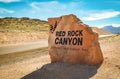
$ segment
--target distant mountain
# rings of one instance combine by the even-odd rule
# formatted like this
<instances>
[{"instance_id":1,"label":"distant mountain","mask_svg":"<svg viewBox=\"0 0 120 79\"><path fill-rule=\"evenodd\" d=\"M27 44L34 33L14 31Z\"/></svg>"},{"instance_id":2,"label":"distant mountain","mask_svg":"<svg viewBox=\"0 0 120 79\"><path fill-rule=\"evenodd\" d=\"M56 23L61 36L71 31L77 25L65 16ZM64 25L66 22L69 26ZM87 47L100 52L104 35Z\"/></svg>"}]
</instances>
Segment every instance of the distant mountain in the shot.
<instances>
[{"instance_id":1,"label":"distant mountain","mask_svg":"<svg viewBox=\"0 0 120 79\"><path fill-rule=\"evenodd\" d=\"M99 34L100 35L106 35L111 34L111 33L102 29L95 27L91 27L93 31Z\"/></svg>"},{"instance_id":2,"label":"distant mountain","mask_svg":"<svg viewBox=\"0 0 120 79\"><path fill-rule=\"evenodd\" d=\"M115 27L111 25L107 26L106 26L102 28L102 29L115 34L118 33L120 33L120 25L119 27Z\"/></svg>"}]
</instances>

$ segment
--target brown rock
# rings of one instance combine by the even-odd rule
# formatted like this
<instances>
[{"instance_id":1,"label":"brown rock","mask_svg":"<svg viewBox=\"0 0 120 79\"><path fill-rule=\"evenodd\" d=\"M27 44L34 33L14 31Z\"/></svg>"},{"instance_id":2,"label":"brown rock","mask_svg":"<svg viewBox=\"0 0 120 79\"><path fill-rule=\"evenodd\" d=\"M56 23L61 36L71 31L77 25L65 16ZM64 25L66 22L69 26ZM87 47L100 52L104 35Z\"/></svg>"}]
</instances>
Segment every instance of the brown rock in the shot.
<instances>
[{"instance_id":1,"label":"brown rock","mask_svg":"<svg viewBox=\"0 0 120 79\"><path fill-rule=\"evenodd\" d=\"M92 31L92 30L89 26L82 23L75 15L71 14L72 15L67 15L56 18L49 18L48 21L50 26L49 29L49 34L48 45L49 53L51 58L51 62L65 62L73 64L82 64L95 65L101 63L103 60L103 56L99 45L98 38L98 34Z\"/></svg>"}]
</instances>

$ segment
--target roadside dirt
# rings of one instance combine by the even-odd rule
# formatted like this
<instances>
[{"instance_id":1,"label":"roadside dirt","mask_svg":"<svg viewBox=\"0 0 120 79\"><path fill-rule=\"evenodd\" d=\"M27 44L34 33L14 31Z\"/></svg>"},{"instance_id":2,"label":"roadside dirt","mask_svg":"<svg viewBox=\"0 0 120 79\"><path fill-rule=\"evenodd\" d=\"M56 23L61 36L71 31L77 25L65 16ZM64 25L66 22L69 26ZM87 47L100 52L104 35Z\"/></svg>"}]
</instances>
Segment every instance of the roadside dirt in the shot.
<instances>
[{"instance_id":1,"label":"roadside dirt","mask_svg":"<svg viewBox=\"0 0 120 79\"><path fill-rule=\"evenodd\" d=\"M100 41L101 48L104 56L104 62L99 66L93 66L75 65L71 65L63 63L54 63L50 64L50 58L48 54L41 56L39 56L34 58L23 60L21 61L8 64L0 65L0 79L21 79L19 78L26 79L120 79L120 35L118 36L110 37L102 39Z\"/></svg>"},{"instance_id":2,"label":"roadside dirt","mask_svg":"<svg viewBox=\"0 0 120 79\"><path fill-rule=\"evenodd\" d=\"M48 33L46 32L5 32L5 33L0 31L0 45L13 44L22 44L32 42L36 42L47 39L48 37Z\"/></svg>"},{"instance_id":3,"label":"roadside dirt","mask_svg":"<svg viewBox=\"0 0 120 79\"><path fill-rule=\"evenodd\" d=\"M45 56L35 57L37 58L32 58L28 60L21 61L9 64L3 65L0 66L0 79L19 79L33 71L34 71L42 67L42 65L46 64L50 62L49 56L47 55L43 55Z\"/></svg>"}]
</instances>

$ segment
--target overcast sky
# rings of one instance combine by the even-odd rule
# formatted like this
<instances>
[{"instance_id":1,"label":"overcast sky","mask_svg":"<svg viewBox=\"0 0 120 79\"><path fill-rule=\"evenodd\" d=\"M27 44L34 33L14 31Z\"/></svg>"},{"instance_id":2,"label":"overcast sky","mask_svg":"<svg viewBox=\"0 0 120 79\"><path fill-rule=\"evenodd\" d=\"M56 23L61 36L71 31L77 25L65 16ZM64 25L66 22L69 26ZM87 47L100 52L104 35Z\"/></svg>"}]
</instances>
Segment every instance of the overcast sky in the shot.
<instances>
[{"instance_id":1,"label":"overcast sky","mask_svg":"<svg viewBox=\"0 0 120 79\"><path fill-rule=\"evenodd\" d=\"M90 25L91 26L95 26L100 27L104 25L113 25L120 26L120 0L0 0L0 18L9 17L24 17L35 18L43 20L47 20L47 18L52 17L58 17L62 15L73 14L74 14L79 18L86 24Z\"/></svg>"}]
</instances>

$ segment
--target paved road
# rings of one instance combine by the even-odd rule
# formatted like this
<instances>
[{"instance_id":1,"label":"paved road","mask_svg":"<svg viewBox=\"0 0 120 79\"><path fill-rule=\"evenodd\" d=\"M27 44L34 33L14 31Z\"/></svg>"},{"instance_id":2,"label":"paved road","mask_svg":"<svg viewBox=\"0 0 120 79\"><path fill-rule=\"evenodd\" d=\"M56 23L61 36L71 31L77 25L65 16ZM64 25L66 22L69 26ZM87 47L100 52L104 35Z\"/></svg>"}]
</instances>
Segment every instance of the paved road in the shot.
<instances>
[{"instance_id":1,"label":"paved road","mask_svg":"<svg viewBox=\"0 0 120 79\"><path fill-rule=\"evenodd\" d=\"M43 40L45 41L36 42L23 44L7 45L8 46L0 46L0 55L5 54L17 52L30 50L33 49L35 49L43 47L47 47L48 45L48 44L47 40ZM108 37L113 35L114 34L110 35L100 35L99 38Z\"/></svg>"},{"instance_id":2,"label":"paved road","mask_svg":"<svg viewBox=\"0 0 120 79\"><path fill-rule=\"evenodd\" d=\"M116 34L112 34L108 35L99 35L99 38L107 37L115 35Z\"/></svg>"},{"instance_id":3,"label":"paved road","mask_svg":"<svg viewBox=\"0 0 120 79\"><path fill-rule=\"evenodd\" d=\"M22 44L8 45L7 46L3 45L5 46L0 46L0 55L5 54L17 52L30 50L33 49L35 49L43 47L47 47L48 45L48 44L47 40L43 41L37 42Z\"/></svg>"}]
</instances>

